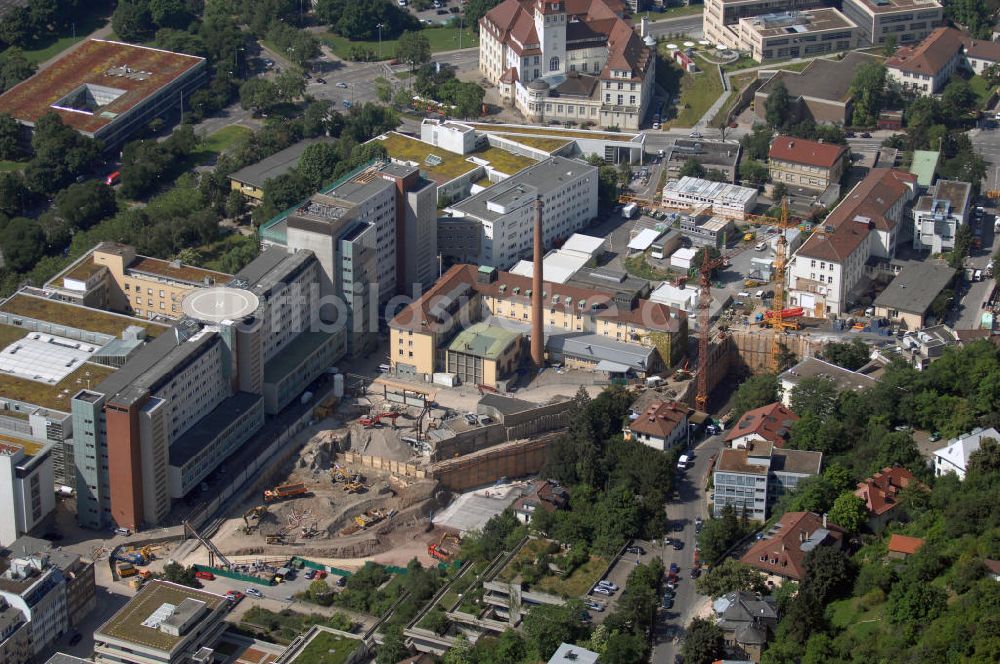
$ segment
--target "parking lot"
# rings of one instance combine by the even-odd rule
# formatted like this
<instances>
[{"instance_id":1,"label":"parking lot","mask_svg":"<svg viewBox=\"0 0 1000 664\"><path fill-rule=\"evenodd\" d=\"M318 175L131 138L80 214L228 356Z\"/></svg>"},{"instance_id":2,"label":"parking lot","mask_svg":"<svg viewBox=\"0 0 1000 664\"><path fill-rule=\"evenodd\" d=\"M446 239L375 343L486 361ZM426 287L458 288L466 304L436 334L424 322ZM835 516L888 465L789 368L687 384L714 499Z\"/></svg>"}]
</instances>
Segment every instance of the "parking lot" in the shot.
<instances>
[{"instance_id":1,"label":"parking lot","mask_svg":"<svg viewBox=\"0 0 1000 664\"><path fill-rule=\"evenodd\" d=\"M451 19L460 15L461 11L461 0L439 0L429 3L429 8L425 10L417 10L413 3L409 0L395 0L402 6L406 6L409 12L415 16L424 24L429 26L438 25L447 25Z\"/></svg>"}]
</instances>

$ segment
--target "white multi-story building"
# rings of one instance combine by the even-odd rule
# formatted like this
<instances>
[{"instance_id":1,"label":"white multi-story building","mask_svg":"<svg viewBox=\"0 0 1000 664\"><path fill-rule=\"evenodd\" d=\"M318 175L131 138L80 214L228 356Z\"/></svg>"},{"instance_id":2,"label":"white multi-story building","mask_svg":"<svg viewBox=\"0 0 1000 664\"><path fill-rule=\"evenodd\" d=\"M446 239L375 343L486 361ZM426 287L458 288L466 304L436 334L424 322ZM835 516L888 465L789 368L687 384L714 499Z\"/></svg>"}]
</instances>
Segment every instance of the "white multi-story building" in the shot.
<instances>
[{"instance_id":1,"label":"white multi-story building","mask_svg":"<svg viewBox=\"0 0 1000 664\"><path fill-rule=\"evenodd\" d=\"M757 189L686 176L678 180L670 180L664 185L662 197L663 204L668 207L687 209L710 207L713 214L741 220L753 209L757 199Z\"/></svg>"},{"instance_id":2,"label":"white multi-story building","mask_svg":"<svg viewBox=\"0 0 1000 664\"><path fill-rule=\"evenodd\" d=\"M802 11L824 7L825 3L820 0L706 0L703 15L703 29L706 39L711 40L713 44L723 44L730 48L737 49L743 48L740 36L740 24L741 19L793 11Z\"/></svg>"},{"instance_id":3,"label":"white multi-story building","mask_svg":"<svg viewBox=\"0 0 1000 664\"><path fill-rule=\"evenodd\" d=\"M67 606L67 587L62 572L50 563L47 553L33 550L11 550L3 559L6 568L0 576L0 595L12 607L20 611L29 622L32 653L38 655L67 630L69 625Z\"/></svg>"},{"instance_id":4,"label":"white multi-story building","mask_svg":"<svg viewBox=\"0 0 1000 664\"><path fill-rule=\"evenodd\" d=\"M0 545L7 546L20 536L30 531L55 508L53 465L49 445L43 445L33 442L16 442L8 439L0 444Z\"/></svg>"},{"instance_id":5,"label":"white multi-story building","mask_svg":"<svg viewBox=\"0 0 1000 664\"><path fill-rule=\"evenodd\" d=\"M954 248L957 229L968 222L968 210L971 197L971 186L968 182L940 180L928 190L928 194L919 198L913 210L914 227L913 240L913 248L936 253Z\"/></svg>"},{"instance_id":6,"label":"white multi-story building","mask_svg":"<svg viewBox=\"0 0 1000 664\"><path fill-rule=\"evenodd\" d=\"M480 19L480 72L492 83L497 86L504 100L512 104L534 123L554 119L631 129L639 127L653 95L655 56L653 44L647 44L621 17L621 3L597 0L587 2L556 0L505 0Z\"/></svg>"},{"instance_id":7,"label":"white multi-story building","mask_svg":"<svg viewBox=\"0 0 1000 664\"><path fill-rule=\"evenodd\" d=\"M991 439L1000 443L1000 433L994 428L985 429L977 428L967 434L949 440L946 446L934 451L934 464L935 476L939 477L947 473L955 473L959 479L964 480L966 475L969 459L973 453L979 450L984 439Z\"/></svg>"},{"instance_id":8,"label":"white multi-story building","mask_svg":"<svg viewBox=\"0 0 1000 664\"><path fill-rule=\"evenodd\" d=\"M806 11L789 11L773 14L765 14L739 20L738 27L739 40L738 49L749 52L754 59L761 62L771 60L813 56L849 50L856 47L858 27L835 8L819 8Z\"/></svg>"},{"instance_id":9,"label":"white multi-story building","mask_svg":"<svg viewBox=\"0 0 1000 664\"><path fill-rule=\"evenodd\" d=\"M843 0L842 12L859 27L862 45L883 45L890 36L894 36L897 44L903 45L917 42L923 39L935 28L944 24L944 13L942 5L936 0Z\"/></svg>"},{"instance_id":10,"label":"white multi-story building","mask_svg":"<svg viewBox=\"0 0 1000 664\"><path fill-rule=\"evenodd\" d=\"M938 95L952 76L963 64L963 34L954 28L936 28L926 39L914 46L901 48L885 62L887 77L900 84L903 88L924 96Z\"/></svg>"},{"instance_id":11,"label":"white multi-story building","mask_svg":"<svg viewBox=\"0 0 1000 664\"><path fill-rule=\"evenodd\" d=\"M480 224L482 234L478 264L507 269L516 264L519 259L531 257L535 214L534 201L540 198L543 203L543 237L546 248L551 247L556 240L564 239L588 225L597 215L598 179L597 168L580 161L557 157L551 157L447 209L453 216L473 220Z\"/></svg>"}]
</instances>

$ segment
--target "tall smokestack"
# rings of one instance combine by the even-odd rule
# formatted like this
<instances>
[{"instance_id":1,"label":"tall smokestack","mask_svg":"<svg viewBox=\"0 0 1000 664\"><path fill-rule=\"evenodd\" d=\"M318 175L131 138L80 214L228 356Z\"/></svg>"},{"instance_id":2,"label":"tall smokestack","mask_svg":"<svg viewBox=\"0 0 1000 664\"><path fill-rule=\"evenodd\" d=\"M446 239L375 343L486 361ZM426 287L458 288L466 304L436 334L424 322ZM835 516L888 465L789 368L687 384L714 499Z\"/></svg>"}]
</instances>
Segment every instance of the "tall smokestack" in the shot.
<instances>
[{"instance_id":1,"label":"tall smokestack","mask_svg":"<svg viewBox=\"0 0 1000 664\"><path fill-rule=\"evenodd\" d=\"M543 290L543 243L542 214L543 202L539 197L535 202L534 247L534 263L532 293L532 323L531 346L531 359L537 370L544 367L543 308L542 296Z\"/></svg>"}]
</instances>

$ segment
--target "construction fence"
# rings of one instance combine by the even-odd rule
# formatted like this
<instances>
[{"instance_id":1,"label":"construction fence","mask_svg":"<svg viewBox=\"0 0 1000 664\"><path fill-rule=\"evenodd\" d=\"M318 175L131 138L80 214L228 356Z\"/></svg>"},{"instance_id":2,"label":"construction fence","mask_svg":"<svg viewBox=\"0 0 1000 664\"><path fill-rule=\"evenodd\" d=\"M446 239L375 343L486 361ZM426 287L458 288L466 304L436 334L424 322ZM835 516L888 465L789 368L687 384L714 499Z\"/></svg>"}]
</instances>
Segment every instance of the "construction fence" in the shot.
<instances>
[{"instance_id":1,"label":"construction fence","mask_svg":"<svg viewBox=\"0 0 1000 664\"><path fill-rule=\"evenodd\" d=\"M345 462L352 467L359 466L392 473L417 479L432 479L431 474L425 469L417 465L398 461L382 457L365 455L349 451L345 455Z\"/></svg>"}]
</instances>

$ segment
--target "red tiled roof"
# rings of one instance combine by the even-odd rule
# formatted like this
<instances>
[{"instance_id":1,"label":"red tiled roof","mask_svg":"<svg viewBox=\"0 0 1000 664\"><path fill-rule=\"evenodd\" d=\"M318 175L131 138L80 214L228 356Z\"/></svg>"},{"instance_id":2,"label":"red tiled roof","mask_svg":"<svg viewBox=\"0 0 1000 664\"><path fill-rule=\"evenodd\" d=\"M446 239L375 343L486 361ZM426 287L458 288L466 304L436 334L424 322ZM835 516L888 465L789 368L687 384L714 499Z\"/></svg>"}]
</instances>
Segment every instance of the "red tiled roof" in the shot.
<instances>
[{"instance_id":1,"label":"red tiled roof","mask_svg":"<svg viewBox=\"0 0 1000 664\"><path fill-rule=\"evenodd\" d=\"M947 27L939 27L930 33L924 40L914 47L907 47L899 49L896 54L884 62L887 68L930 75L934 75L943 69L963 47L963 36L961 32L953 28Z\"/></svg>"},{"instance_id":2,"label":"red tiled roof","mask_svg":"<svg viewBox=\"0 0 1000 664\"><path fill-rule=\"evenodd\" d=\"M963 33L963 41L966 56L973 59L983 60L996 63L1000 61L1000 43L987 40L976 40Z\"/></svg>"},{"instance_id":3,"label":"red tiled roof","mask_svg":"<svg viewBox=\"0 0 1000 664\"><path fill-rule=\"evenodd\" d=\"M863 481L858 483L855 495L864 500L869 513L879 516L894 509L898 506L898 496L902 489L906 488L912 484L925 488L923 484L916 480L915 476L905 468L895 466L886 468Z\"/></svg>"},{"instance_id":4,"label":"red tiled roof","mask_svg":"<svg viewBox=\"0 0 1000 664\"><path fill-rule=\"evenodd\" d=\"M871 229L871 222L865 223L858 221L852 221L835 228L833 232L817 232L812 234L798 251L798 255L837 262L844 262L867 238Z\"/></svg>"},{"instance_id":5,"label":"red tiled roof","mask_svg":"<svg viewBox=\"0 0 1000 664\"><path fill-rule=\"evenodd\" d=\"M756 542L741 559L742 562L762 571L799 581L805 577L804 560L808 551L803 549L803 545L824 528L822 516L811 512L789 512L784 514L775 527L777 531L771 536ZM831 545L840 546L846 534L840 527L828 522L824 529L828 532L817 545Z\"/></svg>"},{"instance_id":6,"label":"red tiled roof","mask_svg":"<svg viewBox=\"0 0 1000 664\"><path fill-rule=\"evenodd\" d=\"M984 564L990 573L996 575L1000 575L1000 561L989 559L984 559Z\"/></svg>"},{"instance_id":7,"label":"red tiled roof","mask_svg":"<svg viewBox=\"0 0 1000 664\"><path fill-rule=\"evenodd\" d=\"M690 411L688 407L673 401L662 402L656 401L650 404L642 414L628 425L629 430L635 433L642 433L656 438L665 439L685 420Z\"/></svg>"},{"instance_id":8,"label":"red tiled roof","mask_svg":"<svg viewBox=\"0 0 1000 664\"><path fill-rule=\"evenodd\" d=\"M788 437L792 423L800 419L797 415L780 403L776 402L747 412L743 415L735 426L729 430L725 440L729 442L747 435L755 434L781 448Z\"/></svg>"},{"instance_id":9,"label":"red tiled roof","mask_svg":"<svg viewBox=\"0 0 1000 664\"><path fill-rule=\"evenodd\" d=\"M772 142L769 153L769 158L783 161L829 169L834 167L838 162L843 160L847 152L847 146L830 143L824 143L786 136L777 136Z\"/></svg>"},{"instance_id":10,"label":"red tiled roof","mask_svg":"<svg viewBox=\"0 0 1000 664\"><path fill-rule=\"evenodd\" d=\"M858 216L867 217L878 230L890 231L896 226L895 221L885 216L899 200L912 198L916 187L916 176L902 171L886 168L873 168L867 176L850 191L824 221L824 225L837 227Z\"/></svg>"},{"instance_id":11,"label":"red tiled roof","mask_svg":"<svg viewBox=\"0 0 1000 664\"><path fill-rule=\"evenodd\" d=\"M888 552L900 553L911 555L917 552L925 544L925 539L914 537L896 534L891 535L888 544Z\"/></svg>"}]
</instances>

